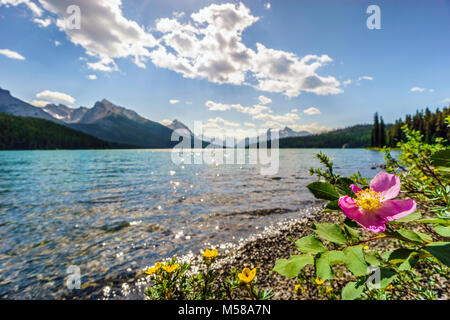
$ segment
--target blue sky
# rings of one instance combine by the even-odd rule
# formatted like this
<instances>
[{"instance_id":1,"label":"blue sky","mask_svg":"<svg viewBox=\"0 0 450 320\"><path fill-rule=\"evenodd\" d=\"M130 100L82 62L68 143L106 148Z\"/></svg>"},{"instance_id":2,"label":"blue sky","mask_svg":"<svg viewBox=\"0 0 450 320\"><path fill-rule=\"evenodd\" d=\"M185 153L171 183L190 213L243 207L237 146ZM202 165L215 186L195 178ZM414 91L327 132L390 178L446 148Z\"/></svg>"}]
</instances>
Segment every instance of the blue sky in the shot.
<instances>
[{"instance_id":1,"label":"blue sky","mask_svg":"<svg viewBox=\"0 0 450 320\"><path fill-rule=\"evenodd\" d=\"M196 119L214 127L241 129L289 126L298 130L305 129L315 132L326 129L371 122L373 114L377 110L388 123L417 109L442 107L450 103L449 73L450 69L450 1L444 1L241 1L217 1L81 0L0 0L0 86L10 90L13 95L36 104L59 102L74 106L92 106L96 101L106 98L116 104L129 108L154 121L179 119L191 127ZM81 8L81 25L79 30L68 29L65 23L66 9L72 3ZM381 8L381 30L368 30L366 8L373 3Z\"/></svg>"}]
</instances>

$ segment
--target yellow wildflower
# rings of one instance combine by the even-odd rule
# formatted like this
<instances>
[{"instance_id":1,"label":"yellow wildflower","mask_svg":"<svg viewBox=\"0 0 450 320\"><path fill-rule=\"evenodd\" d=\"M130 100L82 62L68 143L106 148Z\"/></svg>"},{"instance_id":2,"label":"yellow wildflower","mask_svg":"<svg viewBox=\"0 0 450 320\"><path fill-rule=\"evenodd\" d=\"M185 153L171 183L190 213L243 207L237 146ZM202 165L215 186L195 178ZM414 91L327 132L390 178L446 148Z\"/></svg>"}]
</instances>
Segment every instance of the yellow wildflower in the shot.
<instances>
[{"instance_id":1,"label":"yellow wildflower","mask_svg":"<svg viewBox=\"0 0 450 320\"><path fill-rule=\"evenodd\" d=\"M422 176L420 179L423 181L427 180L429 178L426 176Z\"/></svg>"},{"instance_id":2,"label":"yellow wildflower","mask_svg":"<svg viewBox=\"0 0 450 320\"><path fill-rule=\"evenodd\" d=\"M363 248L363 250L365 250L369 249L369 246L367 245L366 244Z\"/></svg>"},{"instance_id":3,"label":"yellow wildflower","mask_svg":"<svg viewBox=\"0 0 450 320\"><path fill-rule=\"evenodd\" d=\"M211 259L209 260L215 259L218 254L218 250L216 249L211 250L207 249L206 249L204 253L202 253L202 256L206 259Z\"/></svg>"},{"instance_id":4,"label":"yellow wildflower","mask_svg":"<svg viewBox=\"0 0 450 320\"><path fill-rule=\"evenodd\" d=\"M333 291L334 290L330 287L331 288L327 288L325 293L327 294Z\"/></svg>"},{"instance_id":5,"label":"yellow wildflower","mask_svg":"<svg viewBox=\"0 0 450 320\"><path fill-rule=\"evenodd\" d=\"M299 285L301 284L297 284L296 286L295 284L295 291L298 292L301 286Z\"/></svg>"},{"instance_id":6,"label":"yellow wildflower","mask_svg":"<svg viewBox=\"0 0 450 320\"><path fill-rule=\"evenodd\" d=\"M251 270L248 268L244 268L241 273L238 274L238 278L239 278L241 282L249 284L255 277L256 273L256 268L255 268Z\"/></svg>"},{"instance_id":7,"label":"yellow wildflower","mask_svg":"<svg viewBox=\"0 0 450 320\"><path fill-rule=\"evenodd\" d=\"M324 280L320 279L321 278L316 278L315 280L316 284L320 285L324 283Z\"/></svg>"},{"instance_id":8,"label":"yellow wildflower","mask_svg":"<svg viewBox=\"0 0 450 320\"><path fill-rule=\"evenodd\" d=\"M166 272L170 273L174 272L178 267L179 269L179 264L177 264L169 265L167 262L164 267L163 265L162 267Z\"/></svg>"},{"instance_id":9,"label":"yellow wildflower","mask_svg":"<svg viewBox=\"0 0 450 320\"><path fill-rule=\"evenodd\" d=\"M386 290L392 290L395 288L391 285L390 285L386 287Z\"/></svg>"},{"instance_id":10,"label":"yellow wildflower","mask_svg":"<svg viewBox=\"0 0 450 320\"><path fill-rule=\"evenodd\" d=\"M160 262L157 262L154 266L147 269L146 272L147 274L151 275L157 273L160 269L162 265Z\"/></svg>"}]
</instances>

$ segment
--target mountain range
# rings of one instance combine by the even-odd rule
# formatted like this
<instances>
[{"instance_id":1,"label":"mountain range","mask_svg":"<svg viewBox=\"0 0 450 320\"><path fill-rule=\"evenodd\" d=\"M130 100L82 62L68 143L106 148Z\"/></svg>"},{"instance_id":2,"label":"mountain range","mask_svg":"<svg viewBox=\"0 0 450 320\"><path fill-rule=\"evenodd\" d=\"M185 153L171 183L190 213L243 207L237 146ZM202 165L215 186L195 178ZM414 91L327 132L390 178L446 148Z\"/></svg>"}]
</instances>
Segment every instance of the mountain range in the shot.
<instances>
[{"instance_id":1,"label":"mountain range","mask_svg":"<svg viewBox=\"0 0 450 320\"><path fill-rule=\"evenodd\" d=\"M52 121L93 136L104 141L140 148L172 148L180 141L171 141L172 134L175 130L182 136L189 136L193 138L192 145L196 139L204 147L208 145L207 138L202 140L198 137L183 123L176 119L170 124L166 126L154 121L144 118L134 111L114 104L106 99L96 102L92 108L83 107L72 108L62 104L48 104L44 107L36 107L11 95L9 91L0 88L0 112L17 116L38 118ZM297 132L286 126L283 130L277 130L280 138L304 136L311 134L305 131ZM271 139L273 129L268 129L267 138Z\"/></svg>"}]
</instances>

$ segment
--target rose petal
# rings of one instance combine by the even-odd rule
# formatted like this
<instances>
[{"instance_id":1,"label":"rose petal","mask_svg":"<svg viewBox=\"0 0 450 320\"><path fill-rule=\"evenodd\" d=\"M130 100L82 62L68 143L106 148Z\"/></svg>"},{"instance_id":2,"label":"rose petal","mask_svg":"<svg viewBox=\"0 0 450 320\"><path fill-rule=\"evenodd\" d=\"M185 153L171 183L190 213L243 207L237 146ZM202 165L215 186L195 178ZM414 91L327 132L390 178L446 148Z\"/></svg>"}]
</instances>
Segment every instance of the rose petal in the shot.
<instances>
[{"instance_id":1,"label":"rose petal","mask_svg":"<svg viewBox=\"0 0 450 320\"><path fill-rule=\"evenodd\" d=\"M378 217L374 212L364 212L359 218L354 220L358 223L358 224L368 231L375 233L384 232L386 228L385 223L386 222L382 217Z\"/></svg>"},{"instance_id":2,"label":"rose petal","mask_svg":"<svg viewBox=\"0 0 450 320\"><path fill-rule=\"evenodd\" d=\"M355 200L348 196L344 196L340 198L338 202L339 207L340 207L345 215L351 219L355 220L360 217L361 213L355 202Z\"/></svg>"},{"instance_id":3,"label":"rose petal","mask_svg":"<svg viewBox=\"0 0 450 320\"><path fill-rule=\"evenodd\" d=\"M416 211L416 204L414 200L410 199L404 200L393 200L383 201L381 209L377 210L376 215L383 218L388 221L393 221L399 219L408 215Z\"/></svg>"},{"instance_id":4,"label":"rose petal","mask_svg":"<svg viewBox=\"0 0 450 320\"><path fill-rule=\"evenodd\" d=\"M370 189L381 193L381 197L382 201L388 200L397 197L400 191L401 186L399 177L395 175L384 172L380 172L374 177L370 183Z\"/></svg>"},{"instance_id":5,"label":"rose petal","mask_svg":"<svg viewBox=\"0 0 450 320\"><path fill-rule=\"evenodd\" d=\"M362 190L362 189L355 185L356 184L351 184L350 187L353 191L355 194Z\"/></svg>"}]
</instances>

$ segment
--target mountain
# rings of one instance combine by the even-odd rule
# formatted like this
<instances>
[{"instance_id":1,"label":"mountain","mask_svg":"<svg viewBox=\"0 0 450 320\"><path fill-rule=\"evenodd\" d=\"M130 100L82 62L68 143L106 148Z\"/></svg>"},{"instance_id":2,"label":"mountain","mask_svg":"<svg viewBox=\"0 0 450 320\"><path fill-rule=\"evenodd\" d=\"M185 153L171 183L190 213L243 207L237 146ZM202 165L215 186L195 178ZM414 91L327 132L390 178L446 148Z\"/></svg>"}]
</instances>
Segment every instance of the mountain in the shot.
<instances>
[{"instance_id":1,"label":"mountain","mask_svg":"<svg viewBox=\"0 0 450 320\"><path fill-rule=\"evenodd\" d=\"M180 130L178 131L181 135L185 136L189 136L193 137L195 136L193 132L183 123L181 122L176 119L174 120L173 120L171 124L167 125L168 128L175 131L176 130Z\"/></svg>"},{"instance_id":2,"label":"mountain","mask_svg":"<svg viewBox=\"0 0 450 320\"><path fill-rule=\"evenodd\" d=\"M118 147L102 140L48 120L31 117L22 117L4 113L0 113L0 150L24 150L47 149L103 149L107 148Z\"/></svg>"},{"instance_id":3,"label":"mountain","mask_svg":"<svg viewBox=\"0 0 450 320\"><path fill-rule=\"evenodd\" d=\"M114 104L106 99L96 102L94 106L90 109L85 107L73 108L60 104L59 105L49 104L42 108L35 107L23 101L12 96L9 91L0 89L0 112L11 114L17 116L34 117L52 121L64 125L68 127L96 137L101 140L137 148L172 148L180 142L181 138L177 141L171 141L173 129L164 126L159 123L147 119L141 116L134 111L128 109ZM187 127L179 121L175 120L173 124L174 128L185 128L187 132L192 133ZM201 145L205 146L208 144L204 142Z\"/></svg>"},{"instance_id":4,"label":"mountain","mask_svg":"<svg viewBox=\"0 0 450 320\"><path fill-rule=\"evenodd\" d=\"M41 108L35 107L23 101L12 96L9 91L0 88L0 112L11 114L18 116L31 117L39 118L54 121L61 123L58 119L53 118L51 115L46 112Z\"/></svg>"},{"instance_id":5,"label":"mountain","mask_svg":"<svg viewBox=\"0 0 450 320\"><path fill-rule=\"evenodd\" d=\"M53 104L48 104L42 109L54 118L62 121L66 123L78 123L88 110L86 107L72 108L62 104L57 105Z\"/></svg>"},{"instance_id":6,"label":"mountain","mask_svg":"<svg viewBox=\"0 0 450 320\"><path fill-rule=\"evenodd\" d=\"M269 128L267 132L267 136L270 141L271 139L271 135L273 131L278 131L279 137L279 139L290 137L306 136L311 134L310 132L304 131L297 132L290 128L286 126L285 128L281 130L273 129Z\"/></svg>"}]
</instances>

